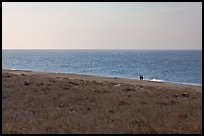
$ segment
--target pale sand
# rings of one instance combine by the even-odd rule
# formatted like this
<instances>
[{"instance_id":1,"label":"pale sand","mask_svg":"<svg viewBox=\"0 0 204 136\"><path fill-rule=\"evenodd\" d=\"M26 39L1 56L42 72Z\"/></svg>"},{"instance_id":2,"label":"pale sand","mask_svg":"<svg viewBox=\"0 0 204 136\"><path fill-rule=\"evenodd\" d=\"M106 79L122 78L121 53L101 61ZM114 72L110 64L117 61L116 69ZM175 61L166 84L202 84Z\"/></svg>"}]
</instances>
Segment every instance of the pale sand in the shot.
<instances>
[{"instance_id":1,"label":"pale sand","mask_svg":"<svg viewBox=\"0 0 204 136\"><path fill-rule=\"evenodd\" d=\"M49 73L26 71L12 70L2 70L2 114L3 112L2 119L3 119L2 126L3 133L202 133L202 86L183 85L168 83L161 83L120 78L115 78L94 76L58 73Z\"/></svg>"}]
</instances>

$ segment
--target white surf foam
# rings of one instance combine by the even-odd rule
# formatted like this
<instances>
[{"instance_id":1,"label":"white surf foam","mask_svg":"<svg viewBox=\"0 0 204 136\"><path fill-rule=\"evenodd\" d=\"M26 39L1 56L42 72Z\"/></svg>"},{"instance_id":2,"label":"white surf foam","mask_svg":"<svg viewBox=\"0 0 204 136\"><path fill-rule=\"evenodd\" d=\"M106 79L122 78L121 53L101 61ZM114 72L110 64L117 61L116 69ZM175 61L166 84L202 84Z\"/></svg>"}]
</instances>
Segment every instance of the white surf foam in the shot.
<instances>
[{"instance_id":1,"label":"white surf foam","mask_svg":"<svg viewBox=\"0 0 204 136\"><path fill-rule=\"evenodd\" d=\"M7 69L10 70L15 70L17 69L9 68Z\"/></svg>"},{"instance_id":2,"label":"white surf foam","mask_svg":"<svg viewBox=\"0 0 204 136\"><path fill-rule=\"evenodd\" d=\"M156 79L152 79L148 81L160 82L166 82L163 80Z\"/></svg>"}]
</instances>

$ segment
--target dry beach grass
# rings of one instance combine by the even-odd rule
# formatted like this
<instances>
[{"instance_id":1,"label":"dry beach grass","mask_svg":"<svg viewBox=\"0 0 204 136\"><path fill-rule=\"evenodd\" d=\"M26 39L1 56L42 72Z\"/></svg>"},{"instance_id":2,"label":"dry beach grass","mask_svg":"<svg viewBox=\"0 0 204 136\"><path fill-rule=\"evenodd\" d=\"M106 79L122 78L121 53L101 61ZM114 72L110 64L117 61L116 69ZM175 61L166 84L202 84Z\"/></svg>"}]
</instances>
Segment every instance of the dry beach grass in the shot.
<instances>
[{"instance_id":1,"label":"dry beach grass","mask_svg":"<svg viewBox=\"0 0 204 136\"><path fill-rule=\"evenodd\" d=\"M26 71L18 71L2 70L2 132L7 133L65 133L149 133L202 133L202 86L181 85L170 83L160 83L127 79L117 78L101 77L81 75L52 73L46 73Z\"/></svg>"}]
</instances>

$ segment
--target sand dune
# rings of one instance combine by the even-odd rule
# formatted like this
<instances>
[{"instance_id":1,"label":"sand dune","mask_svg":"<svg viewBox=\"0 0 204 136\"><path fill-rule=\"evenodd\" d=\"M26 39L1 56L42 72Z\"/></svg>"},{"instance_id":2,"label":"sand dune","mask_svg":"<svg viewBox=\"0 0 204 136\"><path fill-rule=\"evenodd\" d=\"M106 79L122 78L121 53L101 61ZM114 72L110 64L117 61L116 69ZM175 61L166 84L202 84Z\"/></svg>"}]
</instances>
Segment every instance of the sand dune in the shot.
<instances>
[{"instance_id":1,"label":"sand dune","mask_svg":"<svg viewBox=\"0 0 204 136\"><path fill-rule=\"evenodd\" d=\"M124 133L122 134L131 133L155 133L153 134L160 133L202 133L202 86L182 85L176 84L134 80L128 79L93 76L71 74L49 73L26 71L12 70L2 70L2 132L5 133L63 133Z\"/></svg>"}]
</instances>

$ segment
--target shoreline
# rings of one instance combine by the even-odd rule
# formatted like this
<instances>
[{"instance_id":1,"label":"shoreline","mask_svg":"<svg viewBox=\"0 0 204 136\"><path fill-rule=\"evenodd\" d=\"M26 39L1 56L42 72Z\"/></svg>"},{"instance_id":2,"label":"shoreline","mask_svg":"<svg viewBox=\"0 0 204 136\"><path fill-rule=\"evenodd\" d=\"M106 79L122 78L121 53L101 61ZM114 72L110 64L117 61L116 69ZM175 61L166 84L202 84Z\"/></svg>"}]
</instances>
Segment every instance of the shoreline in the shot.
<instances>
[{"instance_id":1,"label":"shoreline","mask_svg":"<svg viewBox=\"0 0 204 136\"><path fill-rule=\"evenodd\" d=\"M3 69L1 70L13 71L28 72L38 73L47 74L62 74L69 75L84 76L96 77L101 78L107 78L120 79L124 79L131 80L140 81L139 79L133 78L120 77L112 76L99 75L89 74L75 73L71 73L55 72L49 72L39 71L25 70L9 69ZM185 85L191 86L202 87L202 84L194 83L187 83L166 81L162 80L154 79L149 80L147 79L145 79L141 81L144 81L156 83L165 83L170 84Z\"/></svg>"},{"instance_id":2,"label":"shoreline","mask_svg":"<svg viewBox=\"0 0 204 136\"><path fill-rule=\"evenodd\" d=\"M124 134L128 133L135 134L155 134L159 133L170 134L202 134L202 86L181 85L172 83L163 83L141 80L136 80L123 78L105 77L60 73L51 73L15 70L10 70L2 69L2 134L8 134L12 133L19 134L28 134L32 133L37 134L58 134L56 133L64 134L68 133L73 134L83 133L102 134Z\"/></svg>"}]
</instances>

